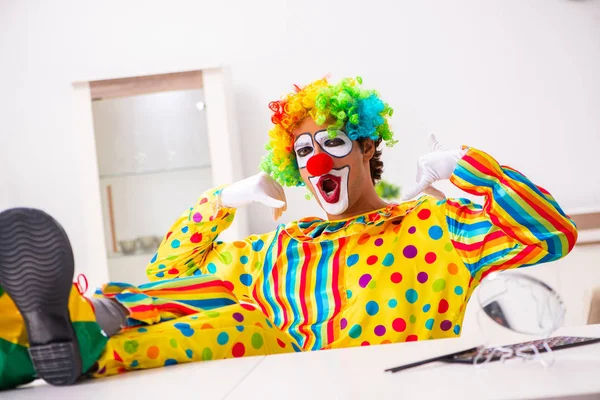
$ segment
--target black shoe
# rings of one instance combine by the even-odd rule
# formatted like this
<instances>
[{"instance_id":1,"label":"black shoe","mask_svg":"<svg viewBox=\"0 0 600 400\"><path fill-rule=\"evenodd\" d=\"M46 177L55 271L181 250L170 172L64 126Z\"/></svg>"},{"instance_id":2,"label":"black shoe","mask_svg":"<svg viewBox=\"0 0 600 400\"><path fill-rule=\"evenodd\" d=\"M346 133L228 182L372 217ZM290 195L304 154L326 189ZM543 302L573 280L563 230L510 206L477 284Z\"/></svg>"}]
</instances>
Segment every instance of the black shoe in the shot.
<instances>
[{"instance_id":1,"label":"black shoe","mask_svg":"<svg viewBox=\"0 0 600 400\"><path fill-rule=\"evenodd\" d=\"M71 323L68 307L69 296L73 284L74 260L69 240L65 232L58 222L44 212L36 209L16 208L0 213L0 284L16 305L24 319L30 344L29 352L38 376L53 385L71 385L82 375L82 363L77 339Z\"/></svg>"}]
</instances>

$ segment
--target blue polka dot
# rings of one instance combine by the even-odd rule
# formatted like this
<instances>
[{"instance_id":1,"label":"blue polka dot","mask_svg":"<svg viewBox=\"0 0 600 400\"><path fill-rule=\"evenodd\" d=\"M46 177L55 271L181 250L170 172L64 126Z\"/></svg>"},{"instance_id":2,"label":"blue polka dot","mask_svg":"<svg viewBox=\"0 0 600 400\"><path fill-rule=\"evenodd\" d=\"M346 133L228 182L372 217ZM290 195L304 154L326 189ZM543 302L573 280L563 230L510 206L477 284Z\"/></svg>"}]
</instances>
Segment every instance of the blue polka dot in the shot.
<instances>
[{"instance_id":1,"label":"blue polka dot","mask_svg":"<svg viewBox=\"0 0 600 400\"><path fill-rule=\"evenodd\" d=\"M462 295L463 293L463 288L460 286L456 286L454 289L455 294L458 295Z\"/></svg>"},{"instance_id":2,"label":"blue polka dot","mask_svg":"<svg viewBox=\"0 0 600 400\"><path fill-rule=\"evenodd\" d=\"M190 349L188 349L184 352L186 352L187 357L191 359L193 356L193 351Z\"/></svg>"},{"instance_id":3,"label":"blue polka dot","mask_svg":"<svg viewBox=\"0 0 600 400\"><path fill-rule=\"evenodd\" d=\"M243 332L244 330L244 326L242 325L237 325L236 328L239 332Z\"/></svg>"},{"instance_id":4,"label":"blue polka dot","mask_svg":"<svg viewBox=\"0 0 600 400\"><path fill-rule=\"evenodd\" d=\"M226 332L222 332L218 335L217 340L218 344L223 345L224 345L228 342L229 338L229 336Z\"/></svg>"},{"instance_id":5,"label":"blue polka dot","mask_svg":"<svg viewBox=\"0 0 600 400\"><path fill-rule=\"evenodd\" d=\"M189 227L187 226L185 226L181 229L182 233L187 233L189 229Z\"/></svg>"},{"instance_id":6,"label":"blue polka dot","mask_svg":"<svg viewBox=\"0 0 600 400\"><path fill-rule=\"evenodd\" d=\"M181 332L184 336L189 337L193 336L194 332L194 329L191 328L189 324L185 323L175 323L174 326L177 329Z\"/></svg>"},{"instance_id":7,"label":"blue polka dot","mask_svg":"<svg viewBox=\"0 0 600 400\"><path fill-rule=\"evenodd\" d=\"M150 262L150 263L154 263L156 261L158 253L155 253Z\"/></svg>"},{"instance_id":8,"label":"blue polka dot","mask_svg":"<svg viewBox=\"0 0 600 400\"><path fill-rule=\"evenodd\" d=\"M164 272L158 272L156 275L156 277L161 278L165 277L164 276Z\"/></svg>"},{"instance_id":9,"label":"blue polka dot","mask_svg":"<svg viewBox=\"0 0 600 400\"><path fill-rule=\"evenodd\" d=\"M136 360L134 360L130 365L130 367L134 367L134 368L138 366L139 364L140 363Z\"/></svg>"},{"instance_id":10,"label":"blue polka dot","mask_svg":"<svg viewBox=\"0 0 600 400\"><path fill-rule=\"evenodd\" d=\"M443 231L441 227L436 225L435 225L431 227L428 232L430 237L435 240L439 240L442 236L443 235Z\"/></svg>"},{"instance_id":11,"label":"blue polka dot","mask_svg":"<svg viewBox=\"0 0 600 400\"><path fill-rule=\"evenodd\" d=\"M211 230L212 232L216 232L216 231L218 227L219 226L214 226Z\"/></svg>"},{"instance_id":12,"label":"blue polka dot","mask_svg":"<svg viewBox=\"0 0 600 400\"><path fill-rule=\"evenodd\" d=\"M366 306L366 311L368 315L373 316L377 314L379 310L379 308L378 304L374 301L369 301Z\"/></svg>"},{"instance_id":13,"label":"blue polka dot","mask_svg":"<svg viewBox=\"0 0 600 400\"><path fill-rule=\"evenodd\" d=\"M295 352L301 352L301 349L294 343L292 343L292 346Z\"/></svg>"},{"instance_id":14,"label":"blue polka dot","mask_svg":"<svg viewBox=\"0 0 600 400\"><path fill-rule=\"evenodd\" d=\"M431 306L430 304L425 304L422 309L424 313L425 312L428 312L430 310Z\"/></svg>"},{"instance_id":15,"label":"blue polka dot","mask_svg":"<svg viewBox=\"0 0 600 400\"><path fill-rule=\"evenodd\" d=\"M261 250L262 249L264 245L264 241L261 239L258 240L252 243L252 250L257 252Z\"/></svg>"},{"instance_id":16,"label":"blue polka dot","mask_svg":"<svg viewBox=\"0 0 600 400\"><path fill-rule=\"evenodd\" d=\"M179 248L180 246L180 241L176 239L174 239L171 244L171 247L174 248Z\"/></svg>"},{"instance_id":17,"label":"blue polka dot","mask_svg":"<svg viewBox=\"0 0 600 400\"><path fill-rule=\"evenodd\" d=\"M396 299L390 299L388 303L388 306L391 308L395 308L397 305L398 304Z\"/></svg>"},{"instance_id":18,"label":"blue polka dot","mask_svg":"<svg viewBox=\"0 0 600 400\"><path fill-rule=\"evenodd\" d=\"M212 274L216 273L216 265L212 262L208 264L207 267L208 272Z\"/></svg>"},{"instance_id":19,"label":"blue polka dot","mask_svg":"<svg viewBox=\"0 0 600 400\"><path fill-rule=\"evenodd\" d=\"M461 329L459 325L458 324L454 326L453 331L457 336L460 332L460 328Z\"/></svg>"},{"instance_id":20,"label":"blue polka dot","mask_svg":"<svg viewBox=\"0 0 600 400\"><path fill-rule=\"evenodd\" d=\"M178 364L176 363L178 362L174 359L169 359L165 360L164 366L170 366Z\"/></svg>"},{"instance_id":21,"label":"blue polka dot","mask_svg":"<svg viewBox=\"0 0 600 400\"><path fill-rule=\"evenodd\" d=\"M355 339L359 337L362 333L362 329L360 325L356 324L352 326L349 331L349 336L353 339Z\"/></svg>"},{"instance_id":22,"label":"blue polka dot","mask_svg":"<svg viewBox=\"0 0 600 400\"><path fill-rule=\"evenodd\" d=\"M394 262L394 258L393 254L389 253L385 256L385 257L381 264L386 267L387 267L391 266Z\"/></svg>"},{"instance_id":23,"label":"blue polka dot","mask_svg":"<svg viewBox=\"0 0 600 400\"><path fill-rule=\"evenodd\" d=\"M243 285L248 286L249 286L252 284L253 280L252 275L246 273L240 275L240 281Z\"/></svg>"},{"instance_id":24,"label":"blue polka dot","mask_svg":"<svg viewBox=\"0 0 600 400\"><path fill-rule=\"evenodd\" d=\"M146 328L139 328L137 331L141 333L144 333L148 331Z\"/></svg>"},{"instance_id":25,"label":"blue polka dot","mask_svg":"<svg viewBox=\"0 0 600 400\"><path fill-rule=\"evenodd\" d=\"M357 254L353 254L349 256L347 260L347 266L350 267L354 266L358 261L359 259L359 255Z\"/></svg>"},{"instance_id":26,"label":"blue polka dot","mask_svg":"<svg viewBox=\"0 0 600 400\"><path fill-rule=\"evenodd\" d=\"M165 269L166 269L166 266L164 264L160 264L158 267L160 270Z\"/></svg>"},{"instance_id":27,"label":"blue polka dot","mask_svg":"<svg viewBox=\"0 0 600 400\"><path fill-rule=\"evenodd\" d=\"M245 256L241 256L240 258L240 262L243 264L247 264L249 259L248 258L248 257L244 255Z\"/></svg>"},{"instance_id":28,"label":"blue polka dot","mask_svg":"<svg viewBox=\"0 0 600 400\"><path fill-rule=\"evenodd\" d=\"M273 326L271 322L267 319L266 318L266 322L270 329L271 328L273 327Z\"/></svg>"},{"instance_id":29,"label":"blue polka dot","mask_svg":"<svg viewBox=\"0 0 600 400\"><path fill-rule=\"evenodd\" d=\"M202 275L201 271L200 270L196 270L193 275L196 276Z\"/></svg>"},{"instance_id":30,"label":"blue polka dot","mask_svg":"<svg viewBox=\"0 0 600 400\"><path fill-rule=\"evenodd\" d=\"M352 298L352 291L350 290L346 290L347 298L350 299Z\"/></svg>"},{"instance_id":31,"label":"blue polka dot","mask_svg":"<svg viewBox=\"0 0 600 400\"><path fill-rule=\"evenodd\" d=\"M418 293L413 289L408 289L405 294L406 298L407 301L412 304L416 302L418 298Z\"/></svg>"},{"instance_id":32,"label":"blue polka dot","mask_svg":"<svg viewBox=\"0 0 600 400\"><path fill-rule=\"evenodd\" d=\"M433 326L434 326L434 322L435 322L433 318L426 320L425 326L428 330L432 330Z\"/></svg>"}]
</instances>

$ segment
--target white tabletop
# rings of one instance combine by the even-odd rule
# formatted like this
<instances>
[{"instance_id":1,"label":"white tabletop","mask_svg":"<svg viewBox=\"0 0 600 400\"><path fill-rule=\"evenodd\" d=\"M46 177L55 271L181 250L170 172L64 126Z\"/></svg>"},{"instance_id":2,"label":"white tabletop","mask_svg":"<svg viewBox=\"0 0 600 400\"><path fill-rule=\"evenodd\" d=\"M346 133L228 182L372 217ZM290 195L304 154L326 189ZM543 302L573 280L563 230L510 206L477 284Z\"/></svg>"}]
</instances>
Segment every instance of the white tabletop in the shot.
<instances>
[{"instance_id":1,"label":"white tabletop","mask_svg":"<svg viewBox=\"0 0 600 400\"><path fill-rule=\"evenodd\" d=\"M497 362L478 368L468 365L434 363L392 374L383 369L472 347L478 344L469 339L463 338L397 344L266 357L227 398L234 399L262 398L309 399L313 398L334 399L527 399L547 397L561 397L578 394L597 393L600 399L600 343L556 351L554 365L546 369L538 363L528 363L517 359L503 364ZM554 336L564 335L600 337L600 325L559 330ZM512 334L507 331L506 344L532 340L531 337Z\"/></svg>"},{"instance_id":2,"label":"white tabletop","mask_svg":"<svg viewBox=\"0 0 600 400\"><path fill-rule=\"evenodd\" d=\"M546 370L539 364L512 361L506 364L494 363L481 368L464 365L434 363L394 374L383 372L387 368L479 345L474 336L458 339L450 339L262 357L254 357L178 365L165 368L129 373L119 376L93 380L70 387L52 387L40 381L17 390L0 393L1 400L32 399L78 399L145 398L182 398L193 393L193 398L210 399L352 399L478 399L563 398L570 395L597 393L600 399L600 343L555 352L555 364ZM561 329L552 336L565 335L600 337L600 325ZM508 344L532 339L507 332L504 341Z\"/></svg>"}]
</instances>

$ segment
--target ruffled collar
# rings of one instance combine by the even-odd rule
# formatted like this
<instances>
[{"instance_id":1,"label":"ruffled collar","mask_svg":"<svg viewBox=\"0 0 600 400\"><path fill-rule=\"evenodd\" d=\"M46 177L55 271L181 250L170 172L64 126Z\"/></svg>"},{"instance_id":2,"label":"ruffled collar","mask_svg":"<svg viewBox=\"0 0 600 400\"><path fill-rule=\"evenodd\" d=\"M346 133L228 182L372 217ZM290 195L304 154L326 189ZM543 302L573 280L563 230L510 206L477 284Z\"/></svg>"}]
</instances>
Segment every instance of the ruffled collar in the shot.
<instances>
[{"instance_id":1,"label":"ruffled collar","mask_svg":"<svg viewBox=\"0 0 600 400\"><path fill-rule=\"evenodd\" d=\"M305 218L292 222L283 228L286 233L291 237L300 241L318 242L326 240L335 240L341 237L346 237L363 231L365 227L375 225L381 225L386 221L404 216L418 205L418 201L412 201L399 204L392 203L383 208L359 215L351 218L340 220L326 220L316 217L311 217Z\"/></svg>"}]
</instances>

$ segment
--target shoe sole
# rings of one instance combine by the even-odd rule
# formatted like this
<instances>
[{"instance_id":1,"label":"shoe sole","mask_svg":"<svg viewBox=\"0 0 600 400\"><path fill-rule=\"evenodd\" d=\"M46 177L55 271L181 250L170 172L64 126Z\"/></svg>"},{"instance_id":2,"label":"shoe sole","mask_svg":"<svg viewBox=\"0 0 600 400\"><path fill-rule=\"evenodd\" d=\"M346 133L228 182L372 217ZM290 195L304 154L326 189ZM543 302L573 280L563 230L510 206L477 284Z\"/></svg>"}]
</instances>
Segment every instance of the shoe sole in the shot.
<instances>
[{"instance_id":1,"label":"shoe sole","mask_svg":"<svg viewBox=\"0 0 600 400\"><path fill-rule=\"evenodd\" d=\"M0 284L16 305L25 322L30 346L29 353L39 377L51 384L60 386L73 384L82 374L82 363L77 339L70 318L68 306L70 292L73 284L74 264L73 254L68 237L61 225L49 215L40 210L24 208L16 208L0 213Z\"/></svg>"}]
</instances>

